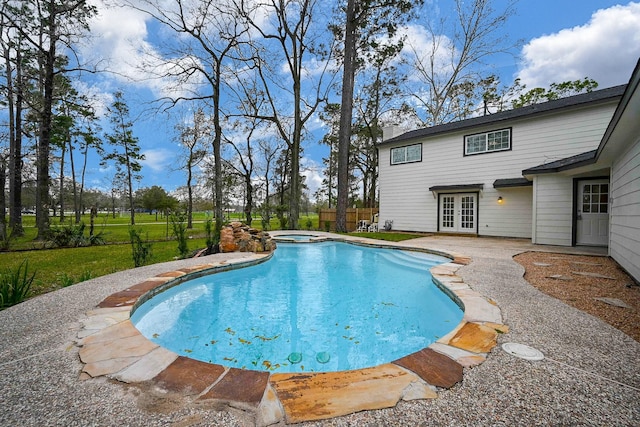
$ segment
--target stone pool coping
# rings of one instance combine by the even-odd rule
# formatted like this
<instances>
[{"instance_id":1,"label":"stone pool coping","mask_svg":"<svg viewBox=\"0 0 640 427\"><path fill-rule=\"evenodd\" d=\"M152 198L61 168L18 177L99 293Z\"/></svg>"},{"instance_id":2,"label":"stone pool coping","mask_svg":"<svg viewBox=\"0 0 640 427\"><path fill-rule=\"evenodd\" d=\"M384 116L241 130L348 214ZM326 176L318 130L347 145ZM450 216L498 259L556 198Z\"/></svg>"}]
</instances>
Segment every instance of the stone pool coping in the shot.
<instances>
[{"instance_id":1,"label":"stone pool coping","mask_svg":"<svg viewBox=\"0 0 640 427\"><path fill-rule=\"evenodd\" d=\"M104 377L145 388L149 387L168 393L176 393L195 403L209 403L241 409L253 414L257 425L269 425L284 421L288 423L325 419L360 411L393 407L401 400L429 399L437 397L437 390L451 387L463 379L463 369L481 364L497 342L498 334L507 332L497 305L469 287L455 272L471 262L470 258L458 253L439 251L430 252L449 257L453 261L431 268L434 282L452 297L465 311L462 321L449 333L428 347L392 362L360 370L318 373L274 373L238 369L197 361L166 350L142 336L129 319L131 310L142 297L191 276L231 269L266 260L271 254L254 254L247 260L224 260L162 273L107 297L81 321L83 327L78 334L79 356L83 365L81 378ZM427 252L424 248L351 238L321 240L337 240L360 245Z\"/></svg>"}]
</instances>

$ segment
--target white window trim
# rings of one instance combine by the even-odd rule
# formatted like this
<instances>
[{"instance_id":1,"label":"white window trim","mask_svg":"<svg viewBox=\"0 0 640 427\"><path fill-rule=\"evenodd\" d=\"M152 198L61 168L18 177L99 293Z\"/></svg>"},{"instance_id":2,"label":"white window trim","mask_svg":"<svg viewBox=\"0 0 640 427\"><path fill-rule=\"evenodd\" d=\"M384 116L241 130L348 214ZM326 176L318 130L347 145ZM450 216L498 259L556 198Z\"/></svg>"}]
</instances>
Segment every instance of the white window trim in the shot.
<instances>
[{"instance_id":1,"label":"white window trim","mask_svg":"<svg viewBox=\"0 0 640 427\"><path fill-rule=\"evenodd\" d=\"M479 133L467 135L464 136L464 155L467 156L481 154L511 150L512 146L512 128L503 128L505 129L500 129ZM488 145L488 138L489 134L496 133L508 131L508 147L504 148L494 149L490 149ZM484 136L484 150L480 151L469 152L468 147L469 139L480 136Z\"/></svg>"},{"instance_id":2,"label":"white window trim","mask_svg":"<svg viewBox=\"0 0 640 427\"><path fill-rule=\"evenodd\" d=\"M396 165L409 163L420 162L422 161L422 144L421 143L417 144L413 144L405 146L391 148L390 153L390 165ZM419 147L419 154L418 158L414 159L407 159L407 154L410 147ZM400 161L394 162L394 152L397 150L404 150L404 160Z\"/></svg>"}]
</instances>

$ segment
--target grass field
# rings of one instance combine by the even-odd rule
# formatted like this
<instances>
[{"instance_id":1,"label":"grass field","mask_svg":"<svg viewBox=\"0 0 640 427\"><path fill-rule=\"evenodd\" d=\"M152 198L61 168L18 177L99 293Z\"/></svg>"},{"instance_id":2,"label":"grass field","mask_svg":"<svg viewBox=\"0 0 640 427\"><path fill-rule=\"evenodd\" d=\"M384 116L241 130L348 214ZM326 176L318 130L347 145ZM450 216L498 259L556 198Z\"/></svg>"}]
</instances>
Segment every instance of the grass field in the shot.
<instances>
[{"instance_id":1,"label":"grass field","mask_svg":"<svg viewBox=\"0 0 640 427\"><path fill-rule=\"evenodd\" d=\"M0 252L0 274L17 269L20 264L26 261L30 273L35 272L36 276L29 296L34 296L51 291L102 275L133 268L134 264L129 236L130 216L118 216L114 219L111 214L101 213L95 220L94 234L100 233L107 244L86 247L45 249L47 242L36 241L35 215L23 215L24 236L10 240L9 251ZM135 229L141 232L145 240L152 243L152 257L149 263L165 262L178 258L178 244L173 235L171 223L164 217L142 213L135 216ZM194 213L193 228L186 231L189 237L188 248L193 251L206 247L205 238L205 223L209 217L204 212ZM309 219L313 223L312 228L317 228L318 220L317 214L300 217L300 224L305 228ZM90 217L86 215L81 218L85 226L85 235L88 235ZM52 217L50 221L52 229L61 225L58 217ZM277 217L270 222L270 229L279 229ZM252 222L253 227L262 229L261 220L257 219ZM229 220L243 220L240 214L231 214ZM72 216L68 215L63 225L71 225Z\"/></svg>"},{"instance_id":2,"label":"grass field","mask_svg":"<svg viewBox=\"0 0 640 427\"><path fill-rule=\"evenodd\" d=\"M107 214L101 214L95 222L95 233L101 233L107 244L86 247L72 248L42 249L44 243L36 241L35 218L31 216L23 216L23 223L26 236L10 241L10 251L0 252L0 274L17 269L24 261L28 262L29 273L35 272L35 279L29 295L31 297L100 276L132 268L134 264L129 236L129 217L113 217ZM149 263L164 262L179 258L178 243L173 236L171 225L166 219L146 214L138 214L135 218L136 222L135 229L141 231L146 240L152 244L152 256ZM193 229L188 230L188 247L191 252L204 247L206 234L204 226L208 216L204 213L194 215ZM391 241L400 241L421 236L404 233L384 233L350 233L353 235ZM318 228L318 215L302 216L299 222L301 229L307 229L309 219L313 230ZM276 219L271 221L271 229L279 229L279 223ZM85 235L88 234L89 217L82 217L86 225ZM52 218L51 223L53 227L59 226L58 218ZM261 228L261 222L257 220L251 224L256 228ZM241 220L240 215L235 215L230 220Z\"/></svg>"}]
</instances>

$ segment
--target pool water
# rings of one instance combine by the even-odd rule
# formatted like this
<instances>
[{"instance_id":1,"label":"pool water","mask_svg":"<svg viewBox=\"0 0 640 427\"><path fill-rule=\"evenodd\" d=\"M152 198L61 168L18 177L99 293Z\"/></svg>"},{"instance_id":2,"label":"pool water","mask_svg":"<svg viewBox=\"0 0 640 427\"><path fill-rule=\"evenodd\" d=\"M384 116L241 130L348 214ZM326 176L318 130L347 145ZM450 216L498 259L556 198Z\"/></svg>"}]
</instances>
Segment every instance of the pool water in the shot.
<instances>
[{"instance_id":1,"label":"pool water","mask_svg":"<svg viewBox=\"0 0 640 427\"><path fill-rule=\"evenodd\" d=\"M165 291L143 303L132 315L133 324L150 340L180 355L199 360L237 368L278 372L325 372L365 368L392 361L426 347L458 325L463 315L462 310L431 281L430 268L449 259L421 253L359 246L338 242L324 242L311 244L280 243L272 259L261 264L193 279Z\"/></svg>"},{"instance_id":2,"label":"pool water","mask_svg":"<svg viewBox=\"0 0 640 427\"><path fill-rule=\"evenodd\" d=\"M319 237L315 235L301 234L291 234L289 235L277 235L272 238L277 239L275 240L280 241L280 239L283 239L292 240L296 242L311 242L311 239L314 238Z\"/></svg>"}]
</instances>

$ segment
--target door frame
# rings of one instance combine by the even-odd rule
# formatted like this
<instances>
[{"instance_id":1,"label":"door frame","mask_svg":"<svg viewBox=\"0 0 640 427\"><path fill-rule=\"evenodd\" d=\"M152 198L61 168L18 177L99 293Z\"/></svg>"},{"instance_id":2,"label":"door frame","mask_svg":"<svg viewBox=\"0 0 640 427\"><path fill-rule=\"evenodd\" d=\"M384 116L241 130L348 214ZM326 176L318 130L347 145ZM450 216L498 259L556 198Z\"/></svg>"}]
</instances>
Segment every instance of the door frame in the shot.
<instances>
[{"instance_id":1,"label":"door frame","mask_svg":"<svg viewBox=\"0 0 640 427\"><path fill-rule=\"evenodd\" d=\"M603 180L607 180L609 183L609 223L611 219L611 189L610 176L606 176L582 177L573 179L573 192L572 215L572 229L571 246L577 246L577 238L578 216L577 212L580 201L578 200L579 188L579 181ZM608 248L609 242L609 238L606 245ZM610 222L609 224L609 231L610 229Z\"/></svg>"},{"instance_id":2,"label":"door frame","mask_svg":"<svg viewBox=\"0 0 640 427\"><path fill-rule=\"evenodd\" d=\"M480 191L455 191L443 192L437 192L437 228L438 232L445 233L465 235L473 235L477 236L479 228L478 226L479 222L479 211ZM451 195L455 196L462 195L473 195L475 198L475 211L474 209L475 218L474 231L441 231L441 212L442 196L451 196Z\"/></svg>"}]
</instances>

